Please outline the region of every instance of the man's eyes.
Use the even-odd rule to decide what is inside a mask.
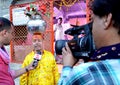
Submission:
[[[39,41],[37,42],[42,42],[42,40],[33,40],[33,42]]]

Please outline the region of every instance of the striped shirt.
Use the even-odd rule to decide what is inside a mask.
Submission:
[[[61,78],[60,77],[59,84],[57,85],[120,85],[120,59],[113,59],[109,60],[95,62],[92,62],[81,64],[78,66],[74,67],[74,69],[70,67],[63,67]]]

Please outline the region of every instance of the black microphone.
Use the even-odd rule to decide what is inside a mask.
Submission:
[[[34,56],[34,61],[32,66],[35,67],[36,67],[38,63],[41,58],[41,56],[42,56],[40,51],[38,50],[36,54]]]

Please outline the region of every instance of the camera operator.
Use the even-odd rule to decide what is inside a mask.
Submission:
[[[61,77],[58,85],[120,85],[120,63],[120,23],[120,0],[94,0],[91,6],[91,8],[93,12],[92,16],[93,20],[93,25],[92,32],[95,43],[96,49],[97,49],[91,57],[91,59],[96,60],[98,61],[89,62],[78,65],[80,66],[73,67],[75,64],[77,60],[75,57],[73,57],[72,53],[67,43],[66,46],[66,47],[62,49],[63,61],[63,67]]]

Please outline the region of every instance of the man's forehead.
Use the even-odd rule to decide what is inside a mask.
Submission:
[[[33,35],[32,38],[35,39],[42,39],[42,36],[40,35]]]

